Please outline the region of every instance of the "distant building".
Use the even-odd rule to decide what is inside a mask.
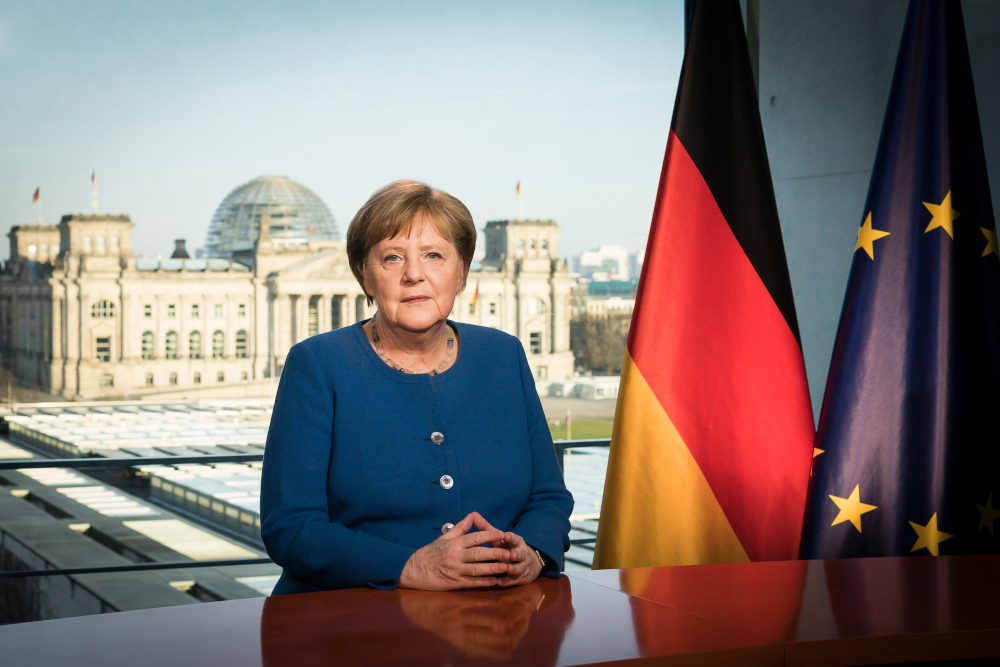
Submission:
[[[267,391],[292,345],[304,338],[365,319],[373,313],[348,267],[344,242],[335,238],[336,228],[325,206],[309,190],[289,180],[266,176],[240,186],[224,200],[212,222],[201,259],[146,260],[133,256],[131,219],[124,215],[65,215],[58,226],[14,226],[10,233],[11,255],[0,277],[0,361],[22,384],[67,397],[94,398],[152,395],[258,395]],[[558,253],[558,228],[553,221],[490,221],[484,229],[486,252],[480,266],[470,272],[467,288],[456,301],[451,318],[497,328],[517,336],[524,345],[532,371],[538,379],[571,377],[574,364],[569,342],[572,279]],[[233,394],[239,383],[258,387]]]
[[[597,317],[612,315],[630,315],[634,309],[635,305],[635,298],[626,299],[616,296],[604,298],[594,298],[588,299],[585,306],[587,315]]]
[[[601,245],[598,250],[585,252],[580,255],[575,263],[574,269],[583,278],[595,280],[626,280],[630,278],[630,254],[625,247],[616,245]]]

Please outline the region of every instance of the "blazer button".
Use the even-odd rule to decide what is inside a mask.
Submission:
[[[437,445],[441,445],[444,441],[444,435],[440,432],[435,431],[431,434],[430,438],[433,444]]]
[[[454,524],[453,524],[449,522],[442,525],[441,530],[441,534],[445,534],[454,528]]]
[[[454,484],[454,480],[451,476],[446,474],[440,477],[439,482],[441,488],[447,490],[452,488]]]

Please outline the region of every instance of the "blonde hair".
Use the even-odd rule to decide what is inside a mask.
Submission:
[[[455,247],[463,263],[463,290],[474,254],[477,234],[471,214],[465,205],[455,197],[414,180],[400,180],[388,184],[374,193],[358,211],[349,225],[346,236],[346,248],[351,271],[365,292],[370,306],[375,298],[366,290],[364,276],[365,264],[371,249],[382,240],[393,238],[402,233],[409,233],[417,219],[424,218],[429,219],[438,232]]]

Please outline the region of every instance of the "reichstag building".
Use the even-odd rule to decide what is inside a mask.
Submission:
[[[265,395],[280,371],[290,346],[304,338],[353,323],[372,314],[348,266],[345,245],[325,204],[307,188],[284,177],[262,176],[239,186],[222,201],[209,226],[203,250],[191,259],[180,240],[170,259],[147,260],[132,254],[132,223],[128,215],[64,215],[58,225],[14,226],[10,232],[10,254],[0,278],[0,363],[12,371],[21,385],[68,397],[89,398],[139,397],[145,395]],[[483,230],[485,256],[473,265],[465,292],[457,299],[451,319],[498,328],[519,337],[536,379],[572,377],[574,363],[569,348],[570,289],[573,283],[558,252],[558,228],[554,221],[489,221]]]

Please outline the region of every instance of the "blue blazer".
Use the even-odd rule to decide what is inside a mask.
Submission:
[[[560,565],[567,549],[573,498],[564,485],[547,424],[522,347],[517,338],[490,328],[449,322],[459,336],[459,354],[452,367],[437,376],[404,374],[387,366],[374,352],[360,323],[303,340],[290,350],[280,380],[266,444],[261,486],[261,535],[269,555],[284,570],[273,594],[357,587],[394,588],[411,553],[442,535],[442,528],[476,510],[499,530],[512,531]],[[445,437],[439,445],[430,438],[437,431]]]

